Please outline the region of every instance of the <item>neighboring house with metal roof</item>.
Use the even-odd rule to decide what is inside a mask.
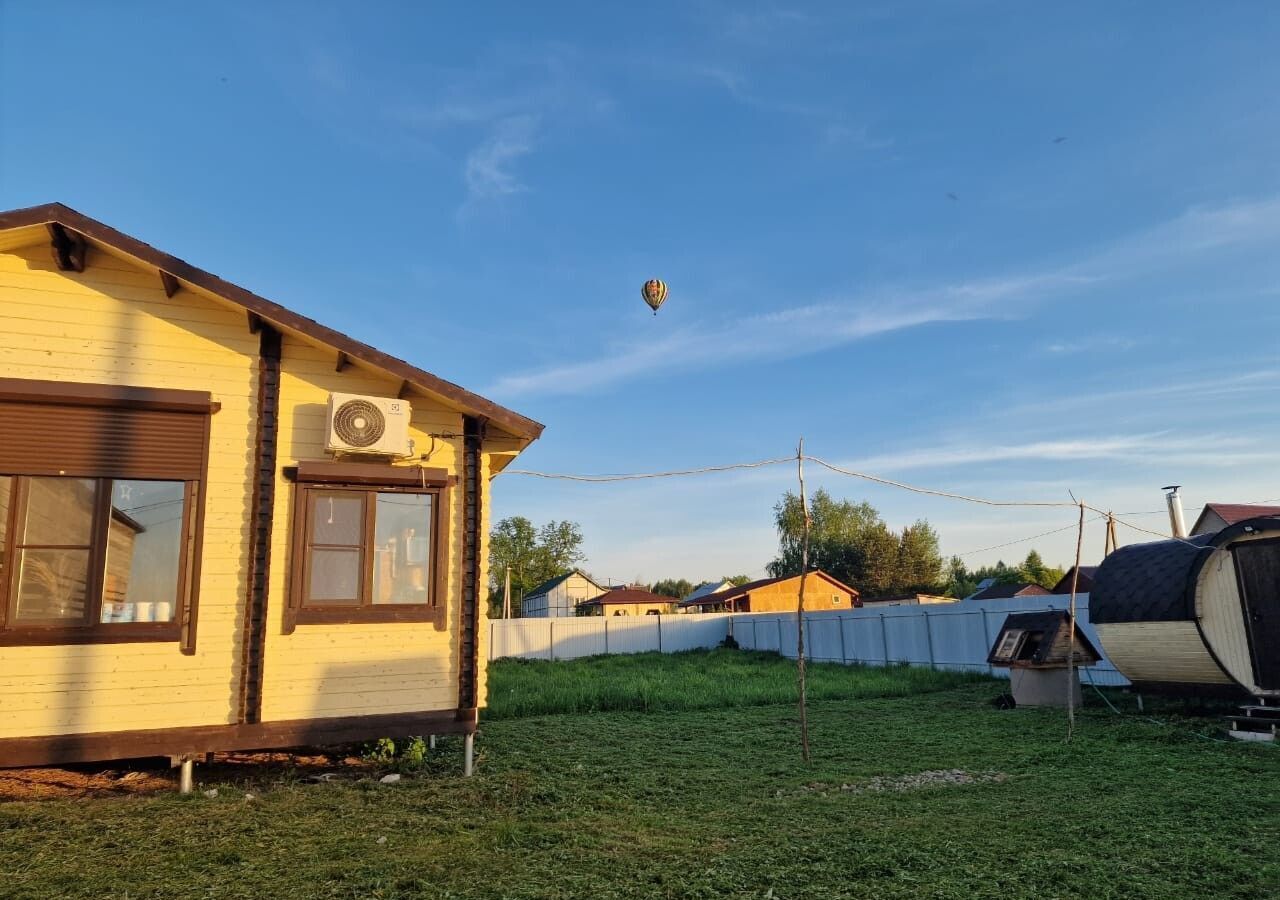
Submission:
[[[1094,578],[1099,566],[1080,566],[1078,579],[1076,583],[1076,593],[1089,593],[1092,588]],[[1073,579],[1076,567],[1072,565],[1050,591],[1053,594],[1068,594],[1072,593]]]
[[[1255,517],[1280,515],[1280,505],[1207,503],[1191,529],[1191,535],[1216,534],[1224,528]]]
[[[671,597],[654,594],[647,590],[631,587],[623,587],[610,590],[594,598],[582,602],[577,605],[577,614],[584,616],[637,616],[675,613],[679,600]]]
[[[1008,584],[994,584],[970,596],[965,600],[989,600],[1006,599],[1051,594],[1049,590],[1038,584],[1027,582]]]
[[[528,618],[543,618],[572,616],[577,615],[576,607],[581,603],[605,593],[609,589],[597,583],[584,573],[576,569],[550,579],[537,586],[521,602],[521,616]]]
[[[478,589],[487,582],[486,544],[493,477],[542,432],[541,424],[213,275],[58,203],[0,214],[0,335],[5,347],[0,397],[0,634],[0,767],[298,746],[450,732],[472,735],[485,700],[484,608]],[[340,423],[329,407],[334,395],[358,395],[365,410],[344,449],[332,441]],[[405,313],[405,328],[421,326],[419,311]]]
[[[701,584],[697,587],[687,596],[681,599],[681,603],[689,603],[693,601],[699,600],[704,597],[727,590],[733,587],[733,583],[727,579],[723,579],[715,582],[706,582]]]
[[[946,596],[917,592],[866,598],[860,598],[860,606],[867,607],[882,607],[943,604],[959,602],[958,598]]]
[[[693,600],[682,601],[680,608],[689,612],[748,612],[795,611],[798,605],[801,576],[797,575],[760,580],[737,586]],[[859,592],[820,570],[810,571],[805,581],[805,604],[808,611],[849,609],[860,605]]]

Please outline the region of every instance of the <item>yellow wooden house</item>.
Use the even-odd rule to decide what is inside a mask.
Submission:
[[[162,755],[186,759],[209,751],[293,746],[423,734],[464,733],[468,754],[485,693],[484,611],[490,479],[541,433],[541,424],[212,275],[59,204],[0,213],[0,702],[0,767]]]
[[[608,591],[593,598],[577,603],[576,614],[580,616],[637,616],[671,614],[677,611],[679,599],[655,594],[642,588],[630,587],[620,587]]]
[[[725,590],[685,600],[680,605],[682,610],[695,613],[718,612],[795,612],[798,605],[801,582],[799,575],[759,580],[731,587]],[[823,571],[813,569],[804,580],[806,609],[810,611],[847,610],[861,605],[859,592]]]

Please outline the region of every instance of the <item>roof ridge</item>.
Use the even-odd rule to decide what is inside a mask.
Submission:
[[[544,425],[451,382],[250,291],[58,202],[41,205],[0,212],[0,231],[33,226],[58,224],[71,229],[90,239],[115,248],[184,282],[197,286],[277,326],[297,332],[402,379],[429,394],[434,394],[521,437],[534,440],[543,432]]]

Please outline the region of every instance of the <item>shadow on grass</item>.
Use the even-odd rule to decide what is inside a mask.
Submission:
[[[623,711],[683,710],[742,707],[789,703],[797,700],[796,662],[774,653],[713,648],[672,654],[651,653],[589,657],[572,661],[498,660],[489,668],[489,704],[484,717],[491,719],[515,718],[539,715]],[[986,674],[938,670],[902,665],[879,667],[810,662],[807,667],[807,689],[810,700],[898,697],[951,689],[962,685],[993,682]]]

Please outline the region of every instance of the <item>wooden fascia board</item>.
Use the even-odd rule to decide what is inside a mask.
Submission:
[[[295,332],[402,380],[418,390],[462,411],[493,422],[503,428],[531,441],[541,434],[543,425],[450,382],[257,295],[65,206],[57,203],[0,213],[0,231],[38,224],[59,225],[91,240],[111,247],[150,267],[163,270],[189,287],[197,287],[236,306],[286,332]]]

